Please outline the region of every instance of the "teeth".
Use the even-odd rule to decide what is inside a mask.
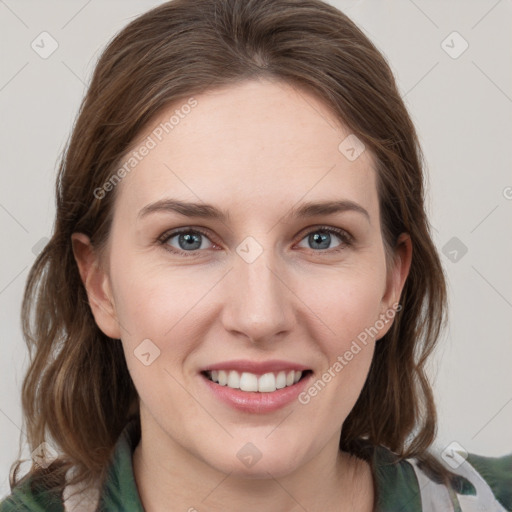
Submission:
[[[292,385],[298,382],[302,375],[302,371],[288,371],[290,372],[281,371],[276,374],[272,373],[267,373],[260,376],[248,372],[244,372],[240,375],[237,371],[233,370],[228,371],[224,370],[214,370],[207,373],[209,378],[220,385],[248,392],[272,392]]]
[[[227,385],[228,379],[227,374],[225,371],[221,370],[219,371],[218,372],[218,383],[222,386],[223,386]],[[211,376],[213,380],[213,375],[211,375]]]
[[[231,370],[228,375],[227,386],[231,388],[238,389],[240,388],[240,376],[237,371]]]
[[[250,373],[244,372],[241,376],[239,383],[239,388],[244,391],[253,392],[258,391],[258,379],[256,375]]]
[[[276,380],[276,388],[279,389],[286,387],[286,373],[283,371],[282,371],[278,373]]]
[[[272,392],[276,390],[276,379],[274,373],[268,373],[261,376],[258,380],[258,392]]]

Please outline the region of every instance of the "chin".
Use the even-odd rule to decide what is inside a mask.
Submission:
[[[291,474],[299,468],[304,460],[305,454],[300,454],[296,446],[289,446],[287,450],[273,446],[267,442],[266,445],[247,442],[242,442],[228,448],[224,451],[219,453],[213,454],[209,457],[204,459],[210,466],[216,470],[226,474],[230,473],[234,477],[249,479],[267,479],[271,477],[279,478]]]

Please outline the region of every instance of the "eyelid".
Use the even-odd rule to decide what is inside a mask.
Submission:
[[[299,238],[297,243],[301,241],[308,235],[315,232],[324,232],[333,233],[340,238],[341,242],[340,246],[330,249],[316,251],[312,249],[309,250],[314,253],[325,254],[333,254],[345,249],[354,243],[354,237],[346,229],[325,225],[314,225],[303,229],[297,236]],[[165,246],[169,239],[182,233],[198,233],[206,237],[215,245],[220,245],[211,238],[216,239],[206,228],[191,226],[185,226],[180,228],[173,228],[164,232],[155,241]],[[174,254],[190,257],[197,257],[202,251],[198,250],[190,251],[184,251],[179,249],[164,247],[165,249]]]

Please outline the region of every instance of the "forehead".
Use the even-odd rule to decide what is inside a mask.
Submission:
[[[245,210],[291,206],[302,200],[346,198],[359,202],[372,213],[378,203],[373,160],[369,151],[364,151],[354,160],[354,153],[345,153],[357,140],[324,103],[306,91],[282,82],[248,81],[184,99],[161,111],[136,138],[124,161],[133,160],[133,169],[120,182],[116,208],[125,208],[131,212],[138,211],[150,202],[169,197],[217,203],[229,211],[229,204]],[[133,152],[139,152],[136,162]]]

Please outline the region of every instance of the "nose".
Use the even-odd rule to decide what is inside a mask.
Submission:
[[[283,265],[279,263],[272,250],[265,250],[253,261],[249,258],[236,256],[232,270],[225,279],[225,300],[222,311],[221,318],[224,328],[233,335],[260,344],[273,343],[278,335],[283,336],[286,332],[290,332],[295,321],[293,301],[294,295],[287,282],[287,274]]]

